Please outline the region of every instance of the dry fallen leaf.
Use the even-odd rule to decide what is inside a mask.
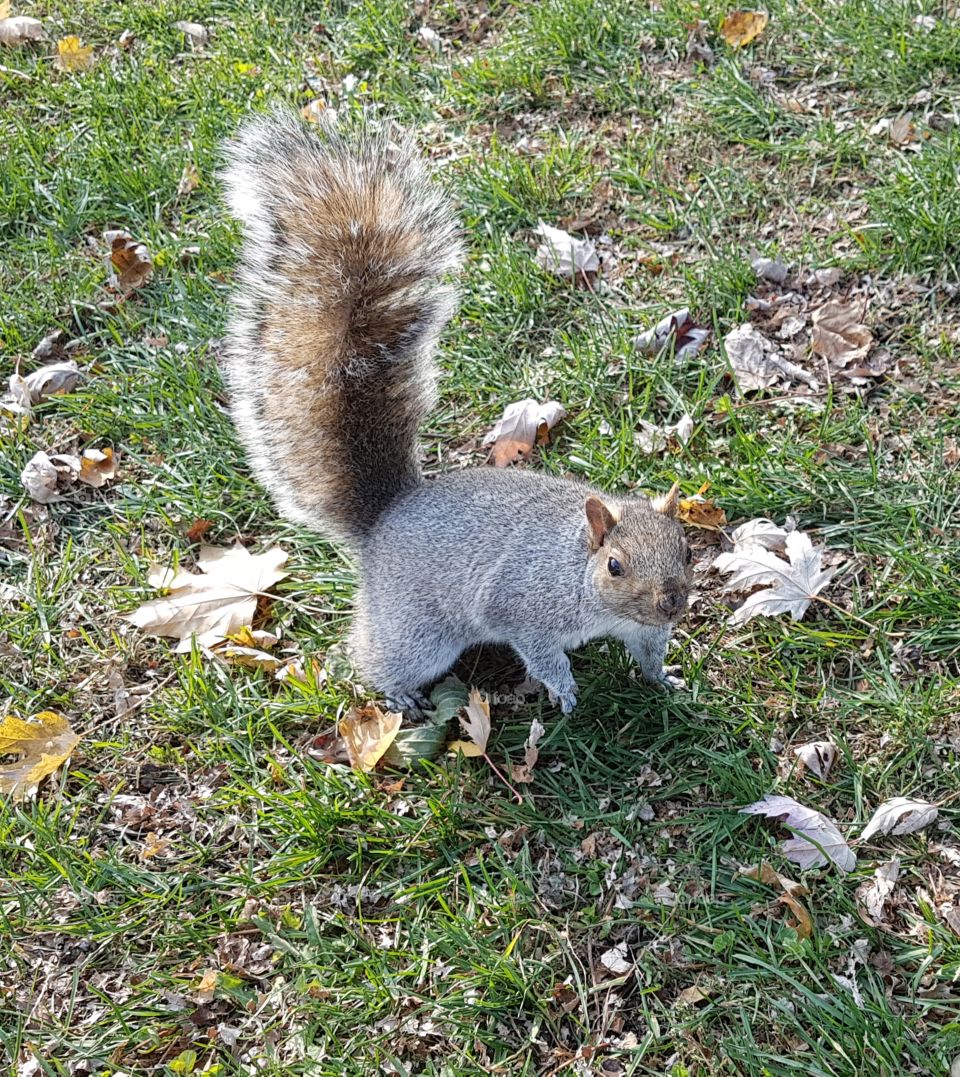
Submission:
[[[733,574],[723,588],[724,592],[745,591],[762,584],[770,586],[749,596],[731,615],[730,624],[743,624],[756,615],[771,616],[789,612],[794,620],[800,620],[813,600],[832,578],[837,569],[821,569],[822,551],[813,547],[809,537],[805,532],[793,531],[786,538],[787,561],[758,545],[739,551],[721,554],[713,563],[718,572]]]
[[[185,21],[178,21],[173,24],[174,28],[182,32],[194,49],[200,49],[209,41],[209,33],[207,29],[204,25],[193,22]]]
[[[533,781],[533,771],[539,757],[539,751],[538,744],[546,729],[537,719],[533,719],[530,728],[524,749],[524,762],[520,764],[513,764],[511,768],[511,776],[515,782],[528,783]]]
[[[705,498],[701,495],[697,495],[679,500],[677,518],[684,524],[704,530],[719,531],[726,525],[727,519],[724,510],[715,504],[712,498]]]
[[[727,14],[720,25],[720,33],[728,45],[735,48],[743,47],[757,38],[767,26],[769,19],[769,15],[763,11],[735,10]]]
[[[203,974],[197,992],[196,1001],[201,1004],[210,1002],[213,998],[217,986],[219,975],[218,970],[206,969]]]
[[[816,741],[804,744],[794,749],[794,755],[798,757],[805,767],[818,778],[825,779],[836,760],[837,748],[832,742],[824,741]]]
[[[128,232],[121,230],[111,230],[103,233],[103,241],[110,249],[108,261],[109,284],[125,295],[145,285],[153,274],[153,264],[146,246],[132,237]]]
[[[681,308],[665,316],[652,328],[645,331],[634,338],[633,345],[641,353],[653,356],[657,355],[673,342],[675,359],[682,360],[696,355],[704,346],[709,336],[709,330],[696,326],[691,317],[687,308]]]
[[[50,396],[68,393],[74,389],[81,378],[81,374],[75,362],[71,360],[48,364],[28,374],[24,379],[30,395],[31,403],[37,403]]]
[[[741,813],[759,815],[781,819],[796,835],[782,844],[782,848],[785,856],[803,869],[824,865],[831,861],[844,872],[853,871],[856,866],[856,857],[833,822],[823,814],[800,804],[791,797],[768,794],[760,801],[740,809]]]
[[[617,976],[627,975],[634,970],[634,963],[628,960],[629,951],[626,942],[621,942],[601,954],[600,959],[601,966]]]
[[[21,483],[31,498],[41,504],[49,504],[62,500],[63,496],[58,491],[59,471],[49,456],[44,451],[38,451],[25,466],[20,476]]]
[[[189,161],[183,168],[177,188],[177,194],[182,197],[188,195],[200,185],[200,176],[197,167]]]
[[[634,433],[634,443],[643,451],[649,453],[659,453],[671,447],[686,445],[692,436],[695,424],[693,418],[688,414],[683,414],[676,424],[662,426],[658,426],[645,420],[639,420],[640,429]]]
[[[111,448],[106,447],[102,450],[88,449],[84,451],[79,461],[79,470],[77,474],[77,481],[95,488],[99,488],[116,476],[117,460]]]
[[[61,70],[72,71],[79,71],[88,70],[94,63],[93,47],[81,45],[80,38],[72,34],[58,41],[57,46],[57,65]]]
[[[861,321],[864,314],[864,305],[855,301],[826,303],[814,312],[812,318],[813,324],[811,345],[812,351],[842,367],[866,356],[873,344],[873,335]]]
[[[491,730],[489,703],[476,688],[471,688],[466,710],[466,718],[460,717],[460,724],[469,741],[458,740],[449,744],[449,750],[470,757],[479,757],[485,755]]]
[[[565,409],[557,402],[551,401],[541,404],[530,398],[507,405],[502,417],[483,439],[482,446],[492,445],[491,460],[495,467],[503,467],[527,458],[535,445],[544,443],[550,431],[566,414]]]
[[[926,827],[938,817],[938,806],[923,801],[905,797],[897,797],[882,803],[876,810],[860,836],[860,840],[866,840],[876,834],[904,835],[913,833]]]
[[[345,743],[350,764],[354,769],[365,772],[372,771],[393,742],[401,725],[403,717],[401,713],[383,712],[375,704],[369,704],[361,708],[353,708],[346,717],[340,720],[338,730]]]
[[[537,248],[535,259],[540,266],[558,276],[575,279],[590,274],[596,274],[600,269],[601,263],[595,246],[589,239],[579,239],[560,229],[554,228],[541,221],[534,232],[545,241]]]
[[[57,770],[69,756],[80,739],[63,716],[51,711],[43,711],[28,721],[12,715],[6,716],[0,723],[0,756],[9,755],[22,756],[18,761],[0,766],[0,793],[9,795],[18,802],[35,794],[40,781]]]
[[[675,1001],[677,1004],[693,1006],[701,1002],[708,1001],[711,996],[712,992],[705,991],[696,985],[683,989],[678,995]]]
[[[873,879],[860,886],[856,893],[856,897],[873,922],[880,923],[883,919],[884,908],[886,903],[893,891],[899,875],[901,862],[899,858],[894,858],[876,868]]]
[[[762,257],[752,259],[751,266],[758,278],[778,285],[784,283],[788,275],[788,268],[781,260]]]
[[[16,46],[31,42],[44,40],[46,36],[42,23],[37,19],[24,16],[0,18],[0,44],[11,46]]]
[[[177,652],[189,652],[194,635],[201,646],[213,646],[252,621],[256,612],[258,598],[274,584],[288,575],[282,568],[289,555],[278,546],[255,556],[239,545],[229,549],[202,546],[198,559],[199,574],[181,570],[175,573],[169,568],[154,568],[147,577],[152,586],[170,590],[169,596],[147,602],[125,618],[150,634],[179,638]]]
[[[739,872],[745,877],[750,878],[781,890],[785,893],[795,896],[806,896],[809,892],[807,887],[790,879],[778,872],[767,861],[763,861],[758,865],[754,865]]]
[[[734,546],[734,552],[743,553],[756,545],[770,551],[785,552],[788,530],[777,525],[771,520],[764,518],[756,518],[735,528],[731,536]]]
[[[788,382],[802,381],[815,391],[820,387],[817,379],[804,370],[781,355],[775,344],[762,335],[752,324],[746,323],[731,330],[724,339],[723,344],[739,393],[744,393],[769,388],[784,380]]]

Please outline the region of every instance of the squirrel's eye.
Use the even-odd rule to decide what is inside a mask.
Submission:
[[[610,558],[608,561],[608,569],[611,575],[616,576],[622,576],[624,572],[622,565],[616,558]]]
[[[692,551],[690,547],[686,547],[685,560],[688,565],[692,562]]]

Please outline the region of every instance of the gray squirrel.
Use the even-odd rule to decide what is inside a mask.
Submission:
[[[436,339],[455,311],[457,292],[448,280],[464,259],[458,219],[447,197],[431,182],[412,144],[368,135],[352,141],[330,131],[310,131],[297,115],[278,112],[247,121],[226,150],[225,186],[230,207],[245,229],[242,256],[224,363],[234,419],[255,474],[284,515],[347,545],[359,562],[359,580],[348,650],[365,683],[381,691],[393,706],[416,713],[430,706],[423,691],[449,670],[464,650],[477,644],[509,644],[567,714],[575,707],[577,688],[566,653],[599,636],[622,639],[649,683],[670,683],[662,664],[673,626],[686,609],[691,555],[677,518],[678,488],[659,499],[611,496],[581,483],[525,471],[479,467],[424,479],[418,461],[418,431],[436,398]]]

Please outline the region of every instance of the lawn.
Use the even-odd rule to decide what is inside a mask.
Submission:
[[[539,0],[535,3],[294,2],[14,0],[13,15],[41,19],[47,39],[0,50],[0,343],[3,379],[50,362],[31,353],[55,329],[85,375],[74,389],[0,423],[0,714],[61,713],[83,739],[35,798],[0,801],[0,1053],[8,1074],[433,1074],[891,1077],[960,1073],[960,453],[960,14],[953,3],[919,0],[773,1],[761,35],[736,49],[719,32],[728,8],[715,0]],[[698,594],[670,652],[688,686],[672,695],[645,690],[618,644],[592,644],[572,657],[581,703],[566,718],[542,693],[517,694],[523,674],[509,654],[481,654],[459,673],[493,698],[489,756],[502,772],[521,760],[532,719],[546,728],[520,804],[486,761],[443,754],[415,769],[364,774],[324,760],[325,737],[361,695],[335,654],[349,618],[354,567],[334,545],[280,519],[245,468],[217,367],[239,237],[218,196],[219,146],[244,116],[278,101],[336,111],[342,126],[391,117],[410,127],[461,209],[469,250],[462,308],[442,339],[443,397],[423,437],[426,470],[485,465],[482,437],[513,399],[559,400],[568,415],[526,465],[614,489],[706,491],[734,525],[760,516],[807,531],[837,574],[800,622],[764,616],[736,625],[713,563],[720,535],[692,527]],[[123,618],[153,595],[152,565],[196,566],[200,538],[213,546],[284,547],[289,574],[257,615],[303,676],[277,677],[142,633]],[[772,792],[830,816],[858,853],[856,870],[801,869],[784,856],[784,827],[737,811]],[[27,496],[19,475],[35,453],[113,450],[117,475],[44,507]],[[539,220],[603,242],[617,264],[580,289],[538,265],[533,231]],[[738,392],[724,338],[746,322],[817,379]],[[811,317],[826,303],[856,304],[872,346],[856,368],[839,369],[810,350]],[[119,228],[148,247],[153,278],[125,296],[110,285],[103,232]],[[878,804],[901,795],[937,804],[939,817],[917,833],[857,839]],[[638,350],[633,338],[679,307],[711,335],[697,354]],[[836,745],[836,762],[820,779],[794,753],[813,740]],[[637,432],[692,416],[691,437],[649,444]],[[794,897],[744,872],[764,862],[807,888]],[[868,910],[876,870],[897,858],[900,872],[885,902]],[[786,281],[757,278],[756,257],[780,260]],[[58,42],[73,34],[90,56],[58,61]]]

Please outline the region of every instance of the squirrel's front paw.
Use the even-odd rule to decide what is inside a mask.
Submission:
[[[686,689],[687,685],[685,680],[680,674],[681,666],[670,666],[662,668],[657,684],[665,689],[673,691]]]
[[[570,714],[574,709],[577,702],[577,686],[574,682],[569,686],[565,686],[563,690],[557,692],[548,687],[548,695],[552,702],[559,703],[563,714]]]

